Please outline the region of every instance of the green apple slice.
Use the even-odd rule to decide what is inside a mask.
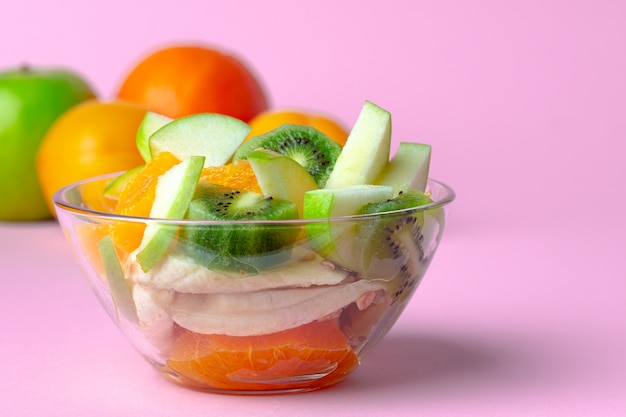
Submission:
[[[356,214],[363,206],[370,203],[383,201],[392,198],[393,194],[393,187],[380,185],[363,184],[365,185],[355,185],[338,188],[328,189],[320,189],[307,191],[304,195],[304,218],[309,219],[319,219],[348,216]]]
[[[401,142],[396,152],[393,157],[373,183],[381,185],[388,185],[394,187],[396,196],[401,191],[416,190],[425,191],[429,171],[431,152],[431,146],[426,144],[405,142]]]
[[[263,149],[258,149],[248,156],[248,160],[254,171],[263,194],[267,197],[277,198],[294,202],[297,207],[301,218],[303,215],[303,202],[305,192],[311,190],[318,189],[316,181],[306,169],[296,161],[289,157],[279,153]]]
[[[137,312],[130,288],[124,276],[124,272],[116,253],[114,244],[110,236],[106,236],[97,243],[98,248],[102,261],[105,273],[109,286],[111,296],[115,310],[116,320],[120,320],[120,314],[132,322],[137,322]]]
[[[394,191],[393,187],[378,185],[355,185],[338,188],[312,190],[305,193],[303,215],[304,219],[324,219],[354,215],[363,207],[368,204],[387,200],[392,198]],[[336,248],[345,246],[344,241],[354,245],[354,223],[347,221],[321,221],[306,224],[306,231],[313,248],[321,255],[340,264],[347,266],[352,264],[352,260],[345,259],[345,250],[340,254]]]
[[[121,174],[110,182],[104,189],[103,192],[104,196],[115,199],[118,199],[120,195],[134,175],[145,167],[145,165],[142,165],[131,169]]]
[[[136,145],[140,154],[147,163],[153,157],[150,149],[149,138],[159,129],[173,120],[173,119],[163,115],[154,112],[148,111],[138,129],[136,136]]]
[[[198,156],[190,156],[166,172],[158,178],[153,205],[150,214],[150,218],[163,219],[183,219],[194,194],[204,163],[204,157]],[[156,264],[169,246],[177,230],[177,226],[152,222],[146,227],[142,241],[138,249],[137,259],[145,273]]]
[[[431,233],[432,225],[425,223],[424,212],[428,210],[425,206],[433,201],[422,192],[415,189],[400,194],[394,198],[385,198],[384,192],[377,196],[378,201],[373,201],[360,207],[353,214],[366,216],[357,221],[336,219],[332,221],[310,223],[305,226],[312,247],[322,256],[348,270],[356,271],[365,281],[384,282],[387,290],[393,300],[402,300],[411,295],[415,287],[419,284],[434,249],[424,245]],[[346,205],[342,200],[335,203],[352,210],[366,199],[361,196],[358,204],[351,197]],[[330,207],[329,197],[320,198],[316,207]],[[393,187],[387,187],[387,196],[393,195]],[[305,205],[308,197],[317,192],[309,192],[305,197]],[[334,191],[343,189],[324,190]]]
[[[366,101],[355,123],[326,183],[324,188],[333,188],[364,184],[372,184],[389,161],[391,138],[391,116],[389,112],[370,102]]]
[[[176,119],[160,128],[150,137],[149,142],[152,158],[162,152],[169,152],[181,160],[191,156],[201,156],[205,157],[204,166],[220,166],[230,161],[236,150],[244,141],[250,130],[250,125],[236,118],[220,114],[208,113],[200,113]]]

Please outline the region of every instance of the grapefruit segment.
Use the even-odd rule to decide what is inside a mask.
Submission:
[[[251,336],[203,335],[184,330],[176,340],[168,366],[179,375],[183,384],[196,387],[201,386],[217,390],[254,391],[263,391],[318,388],[336,383],[342,379],[358,365],[358,359],[350,347],[346,336],[342,333],[336,320],[314,321],[296,328],[260,336]]]

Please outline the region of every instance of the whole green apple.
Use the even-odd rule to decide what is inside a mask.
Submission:
[[[23,67],[15,69],[10,69],[0,72],[0,220],[19,221],[32,221],[50,218],[51,214],[46,204],[38,182],[35,164],[36,155],[39,145],[51,124],[64,112],[78,103],[96,97],[93,89],[82,77],[70,70],[60,68],[44,69]]]

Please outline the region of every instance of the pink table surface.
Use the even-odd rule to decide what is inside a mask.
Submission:
[[[252,416],[410,416],[626,416],[626,312],[623,257],[624,241],[613,227],[598,225],[584,237],[579,231],[548,230],[538,235],[532,228],[514,227],[483,231],[452,222],[429,273],[397,325],[357,371],[340,384],[326,390],[296,395],[249,397],[200,393],[180,388],[162,379],[130,346],[102,310],[84,280],[58,225],[53,221],[28,224],[0,223],[0,330],[0,357],[4,360],[0,385],[0,416],[104,416],[125,415],[158,416]]]

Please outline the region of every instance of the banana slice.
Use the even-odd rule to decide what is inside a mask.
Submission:
[[[386,300],[386,297],[375,297],[377,291],[383,290],[383,283],[362,280],[349,283],[327,286],[319,286],[304,288],[285,288],[243,293],[199,294],[180,293],[168,290],[147,289],[155,302],[170,315],[171,319],[179,325],[194,332],[206,334],[225,334],[235,336],[244,336],[268,334],[296,327],[322,318],[331,317],[346,306],[355,303],[359,309],[366,309],[375,299]]]
[[[131,255],[126,276],[138,283],[153,287],[157,289],[171,290],[181,293],[203,294],[216,293],[232,293],[247,292],[289,287],[304,287],[324,285],[335,285],[347,280],[352,276],[349,272],[336,268],[313,251],[299,247],[294,247],[291,260],[279,268],[263,271],[255,275],[248,275],[235,272],[222,272],[214,271],[195,263],[189,258],[182,255],[171,255],[147,272],[143,271]]]
[[[167,357],[171,348],[172,336],[174,329],[174,323],[167,312],[154,301],[152,293],[145,288],[138,285],[133,286],[132,294],[134,302],[137,307],[137,316],[143,333],[147,342],[143,349],[153,359],[158,362],[163,357]]]

